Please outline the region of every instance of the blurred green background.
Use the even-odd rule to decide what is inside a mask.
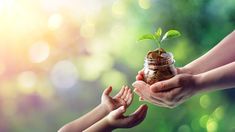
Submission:
[[[156,47],[151,41],[135,42],[142,34],[154,32],[157,27],[162,27],[164,31],[174,29],[181,31],[182,35],[179,39],[170,40],[163,48],[173,53],[176,61],[176,66],[181,67],[202,55],[214,46],[235,28],[235,0],[104,0],[13,0],[0,0],[0,132],[52,132],[57,130],[63,125],[81,116],[100,103],[100,97],[104,89],[110,85],[114,87],[113,95],[124,85],[131,86],[137,73],[143,66],[145,54]],[[235,107],[234,103],[235,90],[225,90],[216,92],[197,95],[183,104],[173,109],[162,108],[149,104],[149,110],[146,119],[139,126],[129,129],[120,129],[115,131],[138,132],[214,132],[230,132],[235,131]],[[134,111],[143,102],[139,102],[137,94],[127,113]]]

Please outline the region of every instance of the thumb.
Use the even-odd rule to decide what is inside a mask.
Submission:
[[[158,82],[155,83],[150,86],[150,90],[153,92],[158,92],[170,90],[179,86],[178,79],[177,77],[176,79],[176,75],[175,77],[171,78],[170,79]]]
[[[103,95],[105,95],[109,96],[109,94],[110,94],[112,90],[112,86],[110,86],[104,90]]]
[[[148,86],[148,84],[147,84],[143,81],[136,81],[131,85],[135,88],[140,89]]]
[[[126,110],[125,106],[121,106],[115,110],[113,110],[110,114],[114,117],[119,117],[123,115],[126,111]]]

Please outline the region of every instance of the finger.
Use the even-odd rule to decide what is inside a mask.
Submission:
[[[151,103],[151,102],[148,96],[145,96],[142,92],[137,89],[135,89],[135,92],[138,96],[139,94],[139,101],[143,101]]]
[[[124,87],[123,85],[121,89],[114,97],[115,98],[120,98],[124,92]]]
[[[155,105],[159,106],[160,107],[167,107],[168,105],[163,101],[157,98],[150,96],[150,102],[154,104]]]
[[[126,97],[123,99],[127,102],[129,98],[131,93],[131,89],[128,89]]]
[[[141,93],[142,96],[141,97],[148,100],[150,96],[150,88],[148,87],[144,87],[140,88],[136,88],[137,92]]]
[[[141,101],[145,101],[161,107],[168,107],[168,103],[167,105],[163,100],[164,99],[159,98],[155,98],[151,96],[151,92],[150,91],[149,93],[147,88],[144,88],[140,89],[136,88],[135,91],[140,97],[141,98],[143,98],[139,100]],[[158,94],[157,92],[156,94]]]
[[[147,111],[148,108],[146,104],[141,105],[135,112],[134,112],[129,116],[138,116],[140,114],[146,113],[144,112]]]
[[[124,100],[128,92],[128,89],[130,89],[126,86],[125,86],[123,95],[120,97]]]
[[[159,93],[155,93],[151,92],[149,87],[145,87],[143,88],[136,88],[136,90],[140,95],[141,93],[141,97],[144,98],[144,102],[145,101],[156,104],[159,106],[163,106],[166,105],[164,101],[164,99],[160,98],[160,97],[156,99],[151,97],[151,96],[155,96],[155,94],[161,94]]]
[[[147,105],[141,105],[135,112],[130,115],[131,116],[126,117],[124,121],[127,122],[125,123],[130,125],[127,127],[132,127],[137,125],[143,121],[146,116],[148,108]]]
[[[143,88],[135,88],[136,93],[139,95],[141,95],[139,96],[145,100],[142,101],[150,102],[151,104],[150,97],[149,87],[145,87]]]
[[[144,78],[144,77],[140,75],[137,75],[136,78],[136,80],[140,81],[145,79]]]
[[[139,101],[144,101],[144,99],[145,98],[139,97]]]
[[[174,88],[179,86],[179,80],[176,76],[172,78],[170,78],[170,79],[158,82],[157,82],[150,86],[151,91],[153,92],[157,92],[170,90]]]
[[[183,73],[182,70],[182,68],[176,68],[177,74],[179,74]]]
[[[109,94],[110,94],[112,90],[112,86],[110,86],[104,90],[103,95],[105,95],[109,96]]]
[[[131,93],[129,98],[127,102],[127,106],[128,106],[132,103],[133,97],[133,93]]]
[[[181,90],[183,88],[175,88],[169,91],[163,92],[154,93],[152,94],[151,92],[151,98],[152,98],[159,101],[160,102],[164,104],[164,107],[172,108],[177,105],[178,101],[177,103],[178,96],[180,96]]]
[[[137,89],[134,89],[134,92],[139,96],[143,98],[143,96],[141,92]]]
[[[138,74],[142,76],[144,75],[144,69],[140,69],[142,70],[138,71]]]
[[[123,115],[125,113],[126,109],[124,106],[120,106],[120,107],[110,113],[111,115],[115,117],[119,117]]]
[[[136,81],[131,85],[135,88],[139,88],[137,89],[148,87],[150,86],[143,81]]]

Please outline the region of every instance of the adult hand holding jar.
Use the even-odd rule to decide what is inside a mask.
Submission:
[[[235,57],[234,53],[235,45],[234,46],[235,40],[235,33],[234,31],[226,37],[217,45],[205,54],[192,62],[181,68],[177,68],[177,75],[169,79],[156,82],[152,84],[148,84],[144,82],[145,78],[145,74],[143,70],[140,71],[136,77],[137,81],[132,84],[135,88],[135,92],[139,95],[141,100],[146,100],[156,105],[164,107],[168,107],[172,108],[180,104],[194,95],[200,92],[211,91],[226,89],[235,87]]]

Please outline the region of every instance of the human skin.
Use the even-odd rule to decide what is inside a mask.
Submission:
[[[104,118],[87,129],[83,132],[110,132],[114,130],[114,129],[121,128],[130,128],[135,126],[139,124],[143,121],[146,116],[148,107],[146,106],[148,105],[141,105],[135,112],[130,115],[126,116],[122,115],[125,113],[126,109],[124,106],[122,106],[115,110],[110,113],[109,114],[109,115]]]
[[[123,86],[121,90],[113,97],[109,96],[112,90],[112,88],[111,86],[104,90],[104,91],[101,98],[101,103],[91,111],[76,120],[73,121],[63,126],[59,131],[60,132],[78,132],[82,131],[86,129],[103,118],[107,115],[112,111],[120,107],[121,106],[128,107],[131,103],[133,98],[133,94],[131,91],[131,89],[126,86]],[[97,114],[98,113],[100,114]]]
[[[231,34],[226,37],[217,45],[208,52],[206,54],[185,66],[177,69],[178,75],[170,79],[158,82],[152,85],[149,85],[143,82],[144,75],[143,70],[139,71],[138,75],[136,77],[137,81],[132,84],[136,88],[135,91],[141,98],[142,100],[146,100],[159,106],[172,108],[180,104],[185,101],[192,96],[200,92],[207,91],[211,91],[225,89],[235,87],[235,55],[233,51],[235,48],[235,33],[234,30]]]

